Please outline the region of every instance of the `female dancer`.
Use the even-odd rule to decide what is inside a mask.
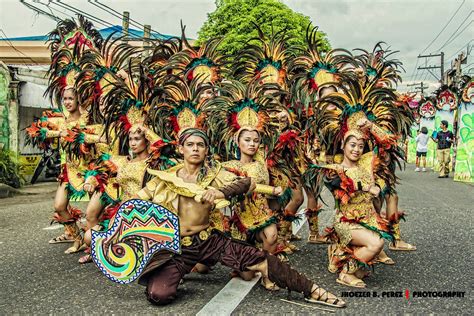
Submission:
[[[380,187],[377,183],[374,174],[374,156],[372,152],[363,154],[365,144],[364,135],[357,131],[348,131],[344,137],[342,147],[344,154],[343,163],[324,166],[325,183],[332,193],[336,201],[336,209],[335,223],[329,235],[336,244],[335,247],[330,246],[330,263],[340,271],[337,282],[344,285],[361,288],[367,287],[362,279],[366,275],[362,268],[374,263],[384,244],[384,238],[393,241],[393,236],[390,231],[388,221],[380,217],[373,206],[373,201],[380,193]]]
[[[65,233],[50,240],[49,244],[60,243],[75,241],[74,245],[66,250],[65,253],[70,253],[77,252],[80,246],[80,238],[79,229],[76,224],[76,220],[80,217],[80,211],[70,206],[69,203],[70,199],[82,198],[85,194],[82,189],[83,179],[80,175],[81,171],[85,169],[84,162],[80,159],[75,159],[69,155],[65,155],[65,161],[62,165],[62,170],[59,179],[59,186],[55,196],[54,205],[55,215],[54,213],[53,220],[65,225]],[[26,130],[31,138],[36,138],[35,142],[47,141],[56,138],[60,138],[60,143],[62,148],[66,144],[66,140],[69,134],[68,130],[77,125],[86,123],[86,116],[81,113],[75,90],[72,86],[68,86],[63,90],[62,99],[62,103],[67,112],[67,116],[61,115],[48,115],[42,118],[37,122],[33,123],[31,127]]]

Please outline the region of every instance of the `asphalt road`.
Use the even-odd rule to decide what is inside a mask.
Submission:
[[[144,288],[136,284],[122,286],[107,280],[93,264],[81,265],[77,263],[80,254],[65,255],[63,252],[69,244],[49,245],[48,240],[62,232],[61,228],[46,230],[52,211],[53,193],[35,195],[21,196],[0,200],[0,314],[69,314],[73,313],[96,314],[163,314],[194,315],[224,287],[230,279],[229,269],[217,265],[209,275],[190,274],[180,286],[176,302],[164,307],[156,307],[145,301]],[[348,306],[343,310],[335,310],[339,314],[434,314],[471,315],[473,306],[472,258],[473,248],[472,243],[474,199],[474,186],[455,182],[450,179],[437,179],[435,172],[414,173],[412,167],[401,173],[402,182],[398,189],[400,196],[400,208],[408,213],[407,222],[402,223],[403,238],[419,247],[416,252],[387,252],[397,263],[393,266],[377,265],[372,275],[367,281],[369,292],[377,291],[378,297],[351,297],[346,299]],[[326,247],[299,241],[301,251],[290,257],[291,264],[322,286],[339,295],[343,292],[361,292],[355,289],[336,284],[334,275],[327,272]],[[308,307],[295,305],[280,301],[289,297],[286,291],[271,293],[256,285],[240,303],[232,314],[312,314],[325,312]],[[464,291],[464,298],[413,298],[413,291]],[[323,224],[328,225],[332,221],[333,212],[330,205],[321,217]],[[408,288],[410,297],[382,297],[385,292],[404,293]],[[292,292],[291,299],[296,302],[305,304],[300,295]],[[309,233],[305,224],[300,232],[305,239]]]

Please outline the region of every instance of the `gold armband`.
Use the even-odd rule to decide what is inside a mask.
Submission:
[[[261,184],[256,184],[256,188],[255,188],[254,192],[261,193],[267,195],[274,195],[275,189],[275,187],[269,185]]]

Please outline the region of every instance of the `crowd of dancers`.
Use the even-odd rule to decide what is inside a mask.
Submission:
[[[81,264],[91,262],[90,245],[90,230],[107,230],[122,202],[135,198],[152,201],[176,213],[180,221],[182,253],[173,255],[163,252],[155,254],[138,281],[147,287],[147,298],[156,305],[171,302],[182,277],[192,271],[205,272],[218,261],[232,268],[234,276],[249,280],[258,272],[262,273],[261,285],[271,292],[283,288],[303,293],[307,301],[339,307],[345,306],[345,302],[316,285],[288,265],[288,256],[299,250],[292,241],[301,238],[292,233],[292,223],[306,216],[309,226],[308,244],[328,244],[328,271],[337,274],[336,282],[351,287],[366,288],[365,279],[374,263],[395,264],[384,251],[384,243],[388,241],[389,249],[411,251],[417,248],[401,239],[400,222],[404,217],[398,206],[396,167],[404,163],[402,145],[415,119],[408,105],[409,98],[395,91],[400,79],[401,64],[384,43],[378,43],[371,51],[336,49],[324,52],[316,29],[308,25],[305,47],[289,47],[286,31],[264,34],[256,24],[259,34],[234,56],[224,56],[217,50],[222,38],[211,39],[199,47],[191,46],[183,32],[181,37],[155,41],[148,47],[133,46],[114,33],[105,40],[89,22],[79,15],[78,20],[62,20],[49,36],[52,56],[47,93],[54,107],[27,128],[28,140],[43,149],[59,140],[62,157],[62,167],[54,205],[54,221],[64,225],[64,233],[52,239],[50,243],[72,242],[66,253],[85,252],[79,260]],[[318,216],[322,209],[319,199],[323,187],[327,187],[335,199],[334,224],[323,231],[319,226]],[[80,220],[85,215],[68,202],[89,196],[84,225]],[[299,212],[305,197],[307,201],[304,213]]]

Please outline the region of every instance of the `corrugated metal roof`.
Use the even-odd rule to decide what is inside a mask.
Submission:
[[[14,41],[42,41],[44,42],[48,40],[48,35],[42,35],[40,36],[27,36],[23,37],[1,38],[0,40],[5,41],[5,40]],[[111,35],[112,33],[116,32],[115,38],[122,35],[122,26],[116,25],[110,27],[99,30],[100,33],[104,39]],[[144,36],[144,31],[135,29],[129,28],[129,36],[132,37],[140,38]],[[150,38],[155,39],[169,39],[175,36],[162,34],[151,31]]]

